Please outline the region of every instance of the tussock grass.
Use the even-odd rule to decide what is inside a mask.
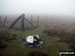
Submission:
[[[12,29],[13,30],[7,30],[12,34],[16,34],[17,36],[16,40],[10,40],[8,43],[8,45],[5,49],[1,50],[0,51],[1,55],[6,56],[25,56],[32,55],[32,52],[34,54],[35,53],[36,55],[37,52],[37,55],[34,56],[36,56],[40,54],[39,53],[41,54],[39,55],[52,56],[58,56],[59,55],[58,52],[61,51],[70,51],[71,50],[68,45],[69,44],[58,42],[60,39],[61,38],[48,36],[47,35],[43,33],[43,30],[47,29],[44,27],[40,27],[38,28],[33,29],[22,31],[18,31],[20,30],[16,31]],[[42,48],[29,48],[24,46],[24,41],[22,41],[22,39],[29,35],[34,35],[32,34],[37,34],[43,39],[44,43],[44,47]]]

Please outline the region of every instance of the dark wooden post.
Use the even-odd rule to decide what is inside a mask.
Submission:
[[[0,25],[2,28],[2,19],[0,15]]]
[[[31,21],[33,25],[33,18],[32,20],[33,16],[31,14]]]
[[[22,22],[21,27],[24,32],[24,17],[22,17],[22,21],[20,22]]]
[[[39,15],[38,17],[38,28],[39,26]]]
[[[7,18],[7,17],[6,15],[4,22],[3,27],[5,27]]]

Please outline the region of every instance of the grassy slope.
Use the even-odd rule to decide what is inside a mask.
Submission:
[[[69,49],[68,44],[59,42],[57,41],[60,40],[58,37],[51,37],[44,34],[43,35],[43,30],[46,28],[42,27],[39,27],[41,28],[30,29],[32,30],[27,30],[23,32],[22,31],[18,31],[10,30],[11,33],[14,33],[18,35],[16,40],[12,40],[6,44],[8,44],[8,47],[2,50],[1,49],[1,54],[2,52],[3,56],[27,56],[30,52],[34,52],[37,51],[45,53],[49,55],[50,56],[58,56],[58,52],[61,51],[70,51],[70,47]],[[40,48],[28,48],[24,46],[24,42],[20,39],[24,38],[29,35],[33,35],[31,34],[38,34],[44,41],[44,46],[46,47]]]

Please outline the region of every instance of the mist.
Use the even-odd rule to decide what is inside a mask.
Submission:
[[[7,14],[5,15],[10,14],[23,14],[21,13],[30,14],[47,14],[56,15],[60,15],[64,16],[64,15],[68,16],[75,17],[75,0],[0,0],[0,15],[2,15]]]

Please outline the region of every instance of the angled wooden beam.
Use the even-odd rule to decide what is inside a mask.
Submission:
[[[9,27],[8,29],[12,29],[13,27],[21,18],[25,16],[23,13],[22,15],[17,18]]]
[[[30,24],[32,24],[30,25],[34,27],[34,26],[26,17],[25,20]]]

